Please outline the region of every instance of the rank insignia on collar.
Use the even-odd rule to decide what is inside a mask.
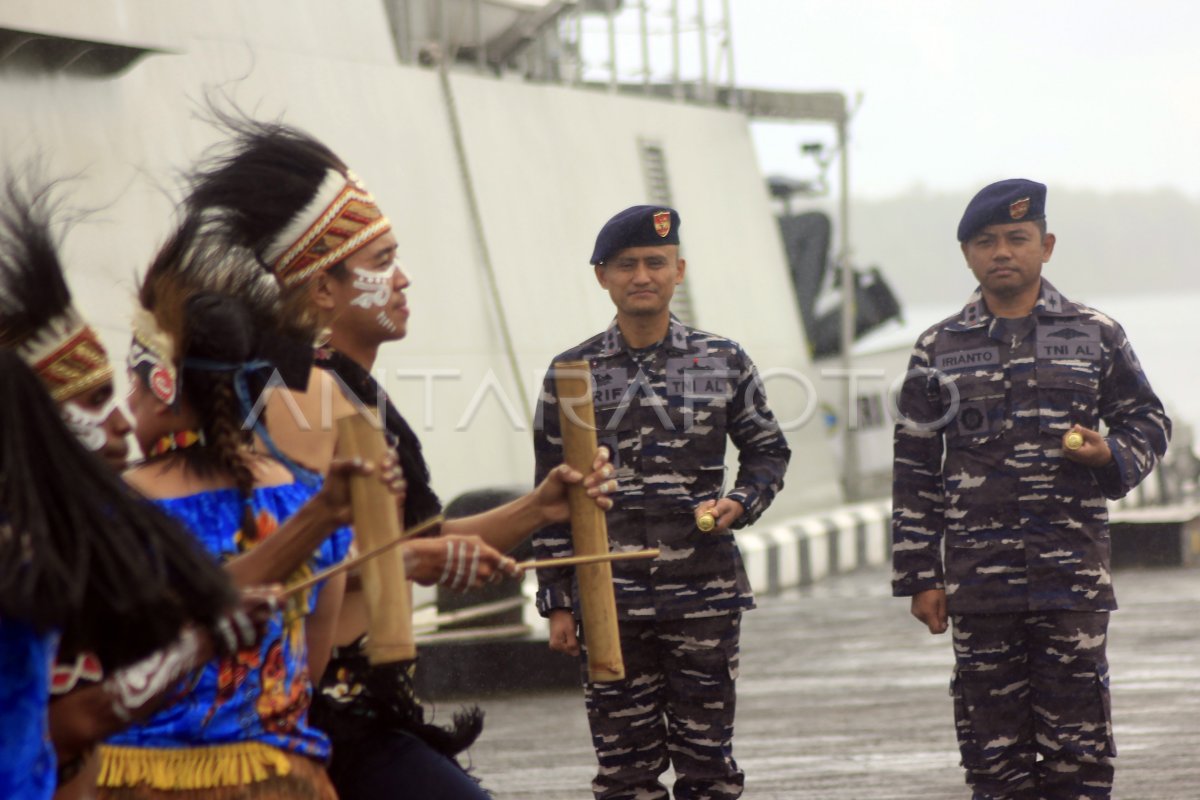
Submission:
[[[1010,218],[1014,220],[1019,220],[1025,217],[1029,210],[1030,204],[1030,197],[1025,197],[1015,201],[1010,204],[1009,209]]]
[[[664,238],[669,235],[671,227],[671,216],[670,212],[666,210],[654,212],[653,221],[655,231],[659,237]]]

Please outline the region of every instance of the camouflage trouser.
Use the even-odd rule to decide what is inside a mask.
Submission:
[[[953,617],[953,637],[956,665],[951,687],[962,761],[975,800],[1095,800],[1111,796],[1115,747],[1112,735],[1106,654],[1107,612],[1058,611],[1014,614],[972,614]]]
[[[621,621],[621,641],[626,677],[612,683],[588,683],[585,649],[583,675],[588,718],[599,767],[592,789],[597,800],[659,800],[670,796],[658,778],[671,762],[675,772],[674,797],[678,800],[724,800],[742,795],[744,776],[731,755],[735,705],[735,681],[738,669],[740,617],[740,613],[682,621]]]

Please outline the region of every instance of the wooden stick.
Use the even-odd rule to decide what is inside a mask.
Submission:
[[[611,562],[585,564],[577,571],[583,627],[587,645],[589,679],[593,682],[608,682],[624,679],[625,673],[620,643]],[[565,463],[582,474],[590,474],[597,445],[591,369],[586,360],[553,363]],[[580,556],[607,555],[609,551],[605,514],[587,494],[581,483],[567,487],[574,552]]]
[[[464,608],[437,614],[431,618],[421,621],[414,621],[414,628],[419,632],[434,630],[444,626],[468,621],[501,613],[519,608],[525,604],[526,600],[525,596],[516,596],[497,601],[469,606]]]
[[[421,632],[417,637],[419,644],[425,644],[439,642],[455,642],[476,641],[511,638],[529,635],[531,631],[530,626],[523,624],[512,624],[500,626],[491,626],[480,628],[467,628],[442,631]]]
[[[287,586],[280,595],[281,600],[311,587],[327,579],[343,572],[349,571],[405,542],[417,537],[441,525],[444,521],[444,516],[439,514],[403,532],[398,539],[383,544],[371,551],[346,559],[307,578]]]
[[[525,561],[516,563],[517,568],[523,570],[570,566],[629,560],[649,559],[657,557],[660,553],[659,548],[650,548],[636,551],[612,552],[605,554],[574,556]]]
[[[403,552],[394,546],[362,564],[361,576],[368,620],[367,657],[372,665],[416,659],[416,645],[412,622],[410,588],[405,572]],[[351,496],[356,540],[365,552],[372,552],[388,544],[395,544],[403,535],[395,497],[375,475],[350,477]],[[361,413],[338,420],[338,449],[343,457],[357,458],[378,464],[387,456],[388,448],[381,430]]]

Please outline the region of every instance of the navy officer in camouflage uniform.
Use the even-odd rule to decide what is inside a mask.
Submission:
[[[588,683],[584,659],[585,698],[599,769],[592,788],[597,799],[651,800],[670,797],[659,778],[671,761],[675,772],[674,796],[679,800],[722,800],[741,796],[745,778],[731,755],[741,613],[755,604],[732,529],[754,523],[780,489],[791,452],[766,402],[762,383],[748,355],[733,341],[687,327],[669,313],[669,303],[687,265],[679,255],[679,215],[661,206],[634,206],[614,216],[600,231],[591,260],[599,283],[612,297],[618,313],[608,329],[558,356],[558,360],[586,360],[591,364],[599,441],[612,452],[614,509],[607,514],[610,543],[614,551],[658,547],[663,552],[653,561],[615,562],[613,572],[626,678],[612,683]],[[574,569],[539,570],[538,609],[550,619],[551,649],[579,655]],[[552,369],[540,395],[535,445],[538,477],[562,461],[562,439]],[[569,555],[573,550],[568,526],[543,528],[532,540],[538,558]],[[739,470],[732,489],[725,491],[725,439],[730,438],[739,451]],[[696,517],[707,510],[717,519],[714,531],[698,530]]]
[[[912,613],[935,634],[944,632],[951,618],[956,662],[952,692],[962,762],[975,799],[1108,798],[1111,794],[1114,755],[1105,649],[1109,614],[1114,608],[1106,498],[1119,499],[1146,477],[1165,451],[1171,426],[1120,325],[1099,311],[1067,299],[1040,275],[1056,244],[1045,229],[1045,185],[1016,178],[985,186],[968,205],[957,230],[961,249],[980,287],[960,312],[927,330],[918,340],[901,394],[894,444],[893,594],[911,597]]]

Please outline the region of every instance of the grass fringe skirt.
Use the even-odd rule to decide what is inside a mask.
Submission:
[[[314,760],[256,742],[190,748],[149,748],[105,745],[100,748],[101,763],[97,800],[336,800],[336,795],[323,767]]]

